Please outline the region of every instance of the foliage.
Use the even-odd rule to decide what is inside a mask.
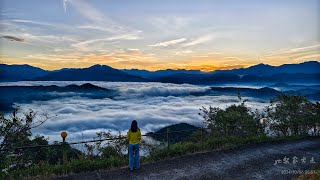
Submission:
[[[0,173],[0,179],[20,179],[24,177],[41,175],[43,176],[55,174],[56,175],[62,175],[70,173],[78,173],[88,171],[92,171],[96,170],[105,169],[122,166],[126,164],[127,163],[127,159],[123,157],[122,158],[118,157],[109,157],[111,158],[101,159],[96,159],[80,160],[74,159],[69,162],[66,164],[61,164],[53,165],[46,163],[39,165],[41,164],[36,164],[31,166],[27,168],[16,171],[13,171],[8,174],[2,173]]]
[[[43,147],[38,147],[32,148],[32,146],[43,145],[49,145],[48,140],[44,137],[38,135],[32,138],[32,129],[41,125],[50,118],[47,113],[39,115],[32,110],[22,113],[24,115],[19,114],[19,110],[17,107],[13,112],[9,118],[7,118],[0,114],[0,145],[1,149],[0,154],[0,169],[3,170],[5,169],[11,171],[9,170],[19,169],[35,164],[45,164],[43,163],[57,164],[61,163],[62,159],[63,150],[59,144],[59,146]],[[78,150],[66,145],[65,149],[68,157],[73,158],[77,158],[82,153]],[[14,147],[23,147],[27,146],[31,148],[25,148],[17,149]],[[58,141],[54,143],[58,146]]]
[[[251,135],[258,134],[260,127],[258,121],[248,107],[246,107],[243,103],[239,105],[232,105],[228,107],[224,110],[219,108],[211,107],[210,105],[209,109],[202,107],[200,115],[202,115],[207,126],[211,129],[213,134],[220,135],[234,135],[247,136]]]
[[[86,143],[84,146],[86,150],[86,157],[89,158],[103,158],[122,155],[126,152],[127,146],[127,141],[123,135],[119,131],[117,135],[113,135],[110,130],[105,132],[101,131],[102,132],[97,132],[97,137],[93,139],[97,140],[96,142],[92,143]],[[109,140],[105,141],[105,139],[111,139],[113,140]]]
[[[45,122],[49,117],[46,113],[42,114],[39,119],[35,120],[37,113],[32,110],[23,113],[22,117],[18,112],[20,108],[16,108],[13,112],[9,118],[7,118],[2,114],[0,114],[0,169],[6,168],[13,161],[15,161],[15,167],[18,168],[25,165],[29,160],[31,156],[36,155],[40,155],[39,152],[30,151],[26,152],[22,149],[15,149],[12,147],[28,146],[36,144],[41,144],[45,143],[42,138],[37,137],[33,140],[30,140],[31,135],[32,137],[31,129],[39,126]]]
[[[309,101],[303,96],[289,95],[279,95],[274,98],[270,103],[270,105],[267,110],[268,116],[272,121],[272,129],[280,134],[288,136],[292,134],[296,135],[301,134],[307,134],[310,128],[314,128],[314,133],[320,130],[315,129],[320,125],[320,120],[319,115],[320,107],[319,103],[313,103]]]
[[[57,146],[53,146],[47,147],[42,148],[42,149],[46,155],[47,153],[47,158],[42,160],[43,161],[46,163],[53,164],[62,164],[63,160],[63,151],[65,151],[68,159],[80,159],[81,155],[82,157],[84,153],[79,150],[70,146],[69,144],[66,144],[62,146],[61,145]],[[54,145],[60,144],[61,143],[55,142],[54,141]]]

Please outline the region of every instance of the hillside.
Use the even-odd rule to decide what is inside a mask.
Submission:
[[[158,131],[154,132],[147,133],[147,135],[149,135],[156,140],[163,142],[166,140],[167,136],[167,128],[169,128],[171,133],[170,134],[170,143],[173,143],[185,141],[192,135],[192,133],[196,131],[196,129],[199,129],[199,127],[185,123],[180,123],[178,124],[170,125],[160,129]],[[181,131],[183,132],[175,133],[173,132],[176,131]],[[185,131],[182,131],[183,130]]]
[[[12,65],[0,64],[0,81],[18,81],[40,77],[49,74],[49,71],[44,70],[40,68],[35,67],[28,65]]]
[[[135,69],[125,69],[121,71],[128,73],[128,74],[143,77],[152,80],[158,80],[159,78],[163,78],[167,76],[175,76],[179,74],[194,75],[201,75],[208,74],[198,70],[187,70],[181,69],[177,70],[169,69],[163,70],[151,71]]]
[[[214,84],[225,83],[238,82],[240,79],[240,77],[236,75],[224,73],[214,74],[193,74],[179,73],[177,74],[171,75],[163,77],[156,79],[156,81],[166,83],[172,83],[181,84],[185,83],[194,84]]]
[[[280,74],[284,73],[289,74],[295,74],[299,73],[306,74],[315,74],[320,73],[320,63],[317,61],[308,61],[303,63],[295,64],[285,64],[278,66],[273,66],[265,64],[258,64],[247,68],[243,68],[228,70],[218,70],[213,72],[216,73],[230,73],[238,75],[253,75],[268,76],[276,74]]]

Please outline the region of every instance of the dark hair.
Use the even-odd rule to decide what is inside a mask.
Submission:
[[[137,122],[136,120],[133,120],[131,124],[131,129],[130,127],[131,132],[137,132],[138,127]]]

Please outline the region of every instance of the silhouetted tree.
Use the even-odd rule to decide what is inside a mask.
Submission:
[[[318,122],[319,125],[319,103],[313,104],[303,96],[291,95],[279,95],[272,99],[269,106],[267,110],[268,116],[272,120],[271,128],[277,132],[279,132],[284,135],[289,135],[293,134],[296,135],[307,134],[309,129],[312,127],[316,128]]]
[[[213,133],[223,135],[250,135],[259,133],[260,128],[258,123],[258,119],[256,119],[254,114],[249,108],[245,106],[243,100],[240,105],[232,105],[228,107],[224,110],[216,107],[209,106],[209,110],[203,107],[199,110],[203,111],[200,113],[204,119],[205,124],[212,129]]]
[[[63,149],[59,146],[48,147],[26,148],[17,149],[16,147],[32,146],[41,145],[49,145],[48,141],[45,137],[41,136],[36,136],[32,139],[32,129],[42,125],[44,123],[50,118],[46,112],[39,114],[31,109],[23,113],[19,113],[19,108],[15,108],[12,114],[8,117],[6,117],[1,113],[0,117],[0,168],[1,170],[9,167],[10,166],[15,169],[23,168],[23,167],[34,164],[43,163],[58,164],[62,159],[62,154]],[[66,150],[69,158],[77,158],[80,151],[71,147],[67,144]]]

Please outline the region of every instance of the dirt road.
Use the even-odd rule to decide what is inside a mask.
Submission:
[[[307,170],[315,164],[320,164],[320,139],[312,139],[298,140],[294,141],[271,143],[263,143],[251,145],[247,145],[234,149],[202,153],[175,158],[154,163],[142,165],[140,170],[130,173],[127,168],[123,168],[115,170],[109,171],[90,172],[66,176],[56,178],[59,179],[72,179],[76,180],[85,179],[157,179],[230,179],[234,180],[239,179],[291,179],[299,175],[295,173],[303,173],[293,170]],[[275,164],[277,160],[281,160],[281,163]],[[312,163],[312,157],[315,163]]]

